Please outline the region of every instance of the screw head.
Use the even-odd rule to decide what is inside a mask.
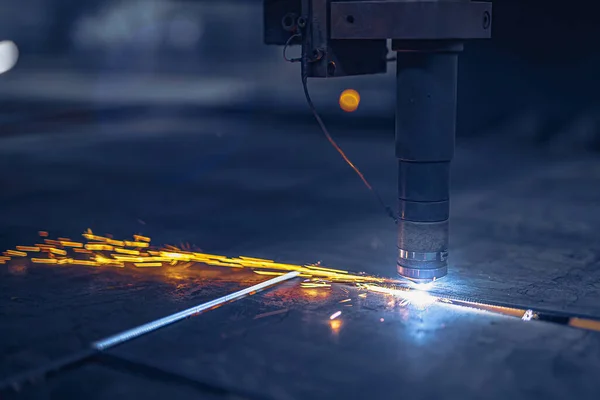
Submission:
[[[483,15],[482,24],[483,28],[488,30],[491,24],[491,16],[489,12],[487,11],[485,11]]]

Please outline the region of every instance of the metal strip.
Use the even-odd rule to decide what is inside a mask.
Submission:
[[[156,330],[202,312],[261,290],[273,285],[280,283],[298,276],[299,272],[295,271],[274,278],[250,287],[182,311],[171,315],[145,324],[117,334],[93,343],[91,348],[102,351]]]
[[[0,392],[10,390],[20,390],[23,385],[39,381],[41,378],[50,376],[66,369],[71,368],[81,363],[88,361],[93,357],[99,355],[98,351],[104,350],[158,329],[165,326],[228,302],[233,301],[293,278],[299,275],[299,272],[294,271],[247,288],[180,312],[143,325],[112,336],[93,343],[90,348],[85,349],[80,352],[48,364],[40,368],[34,369],[21,374],[10,377],[5,380],[0,382]]]

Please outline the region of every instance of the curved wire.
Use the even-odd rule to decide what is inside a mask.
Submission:
[[[312,101],[308,88],[308,63],[312,61],[308,56],[309,52],[307,40],[307,36],[301,33],[297,33],[288,39],[288,43],[299,35],[302,40],[301,69],[302,84],[306,100],[311,111],[326,138],[343,159],[355,172],[364,184],[375,196],[380,205],[383,207],[387,215],[397,224],[398,220],[394,212],[383,200],[379,193],[377,192],[359,169],[349,158],[333,138],[325,125]],[[308,24],[304,29],[305,32],[308,28]]]

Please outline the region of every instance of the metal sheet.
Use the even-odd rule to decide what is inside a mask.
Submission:
[[[359,393],[361,397],[388,398],[391,392],[400,391],[404,397],[417,399],[438,398],[477,399],[484,393],[491,399],[529,399],[534,392],[538,397],[555,399],[566,398],[594,399],[600,387],[593,377],[600,372],[596,359],[600,351],[600,336],[551,324],[491,314],[487,312],[441,304],[427,306],[407,305],[386,296],[372,293],[361,299],[354,290],[347,293],[335,287],[330,291],[305,291],[297,286],[278,289],[208,314],[205,318],[174,326],[111,351],[115,355],[237,390],[260,392],[267,398],[306,399],[354,398]]]

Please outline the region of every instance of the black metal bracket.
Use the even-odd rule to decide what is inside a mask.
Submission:
[[[491,37],[491,22],[492,4],[484,2],[462,1],[428,1],[363,1],[331,2],[330,33],[330,39],[360,39],[364,40],[385,39],[418,40],[448,40],[487,39]]]
[[[394,39],[398,43],[409,41],[458,41],[472,39],[486,39],[491,37],[492,4],[488,2],[476,2],[468,0],[424,0],[412,1],[390,0],[368,1],[300,0],[264,0],[264,43],[269,44],[284,45],[297,28],[297,19],[304,17],[309,20],[307,33],[312,54],[318,54],[319,58],[308,66],[308,77],[333,77],[385,73],[387,69],[388,48],[387,39]]]

